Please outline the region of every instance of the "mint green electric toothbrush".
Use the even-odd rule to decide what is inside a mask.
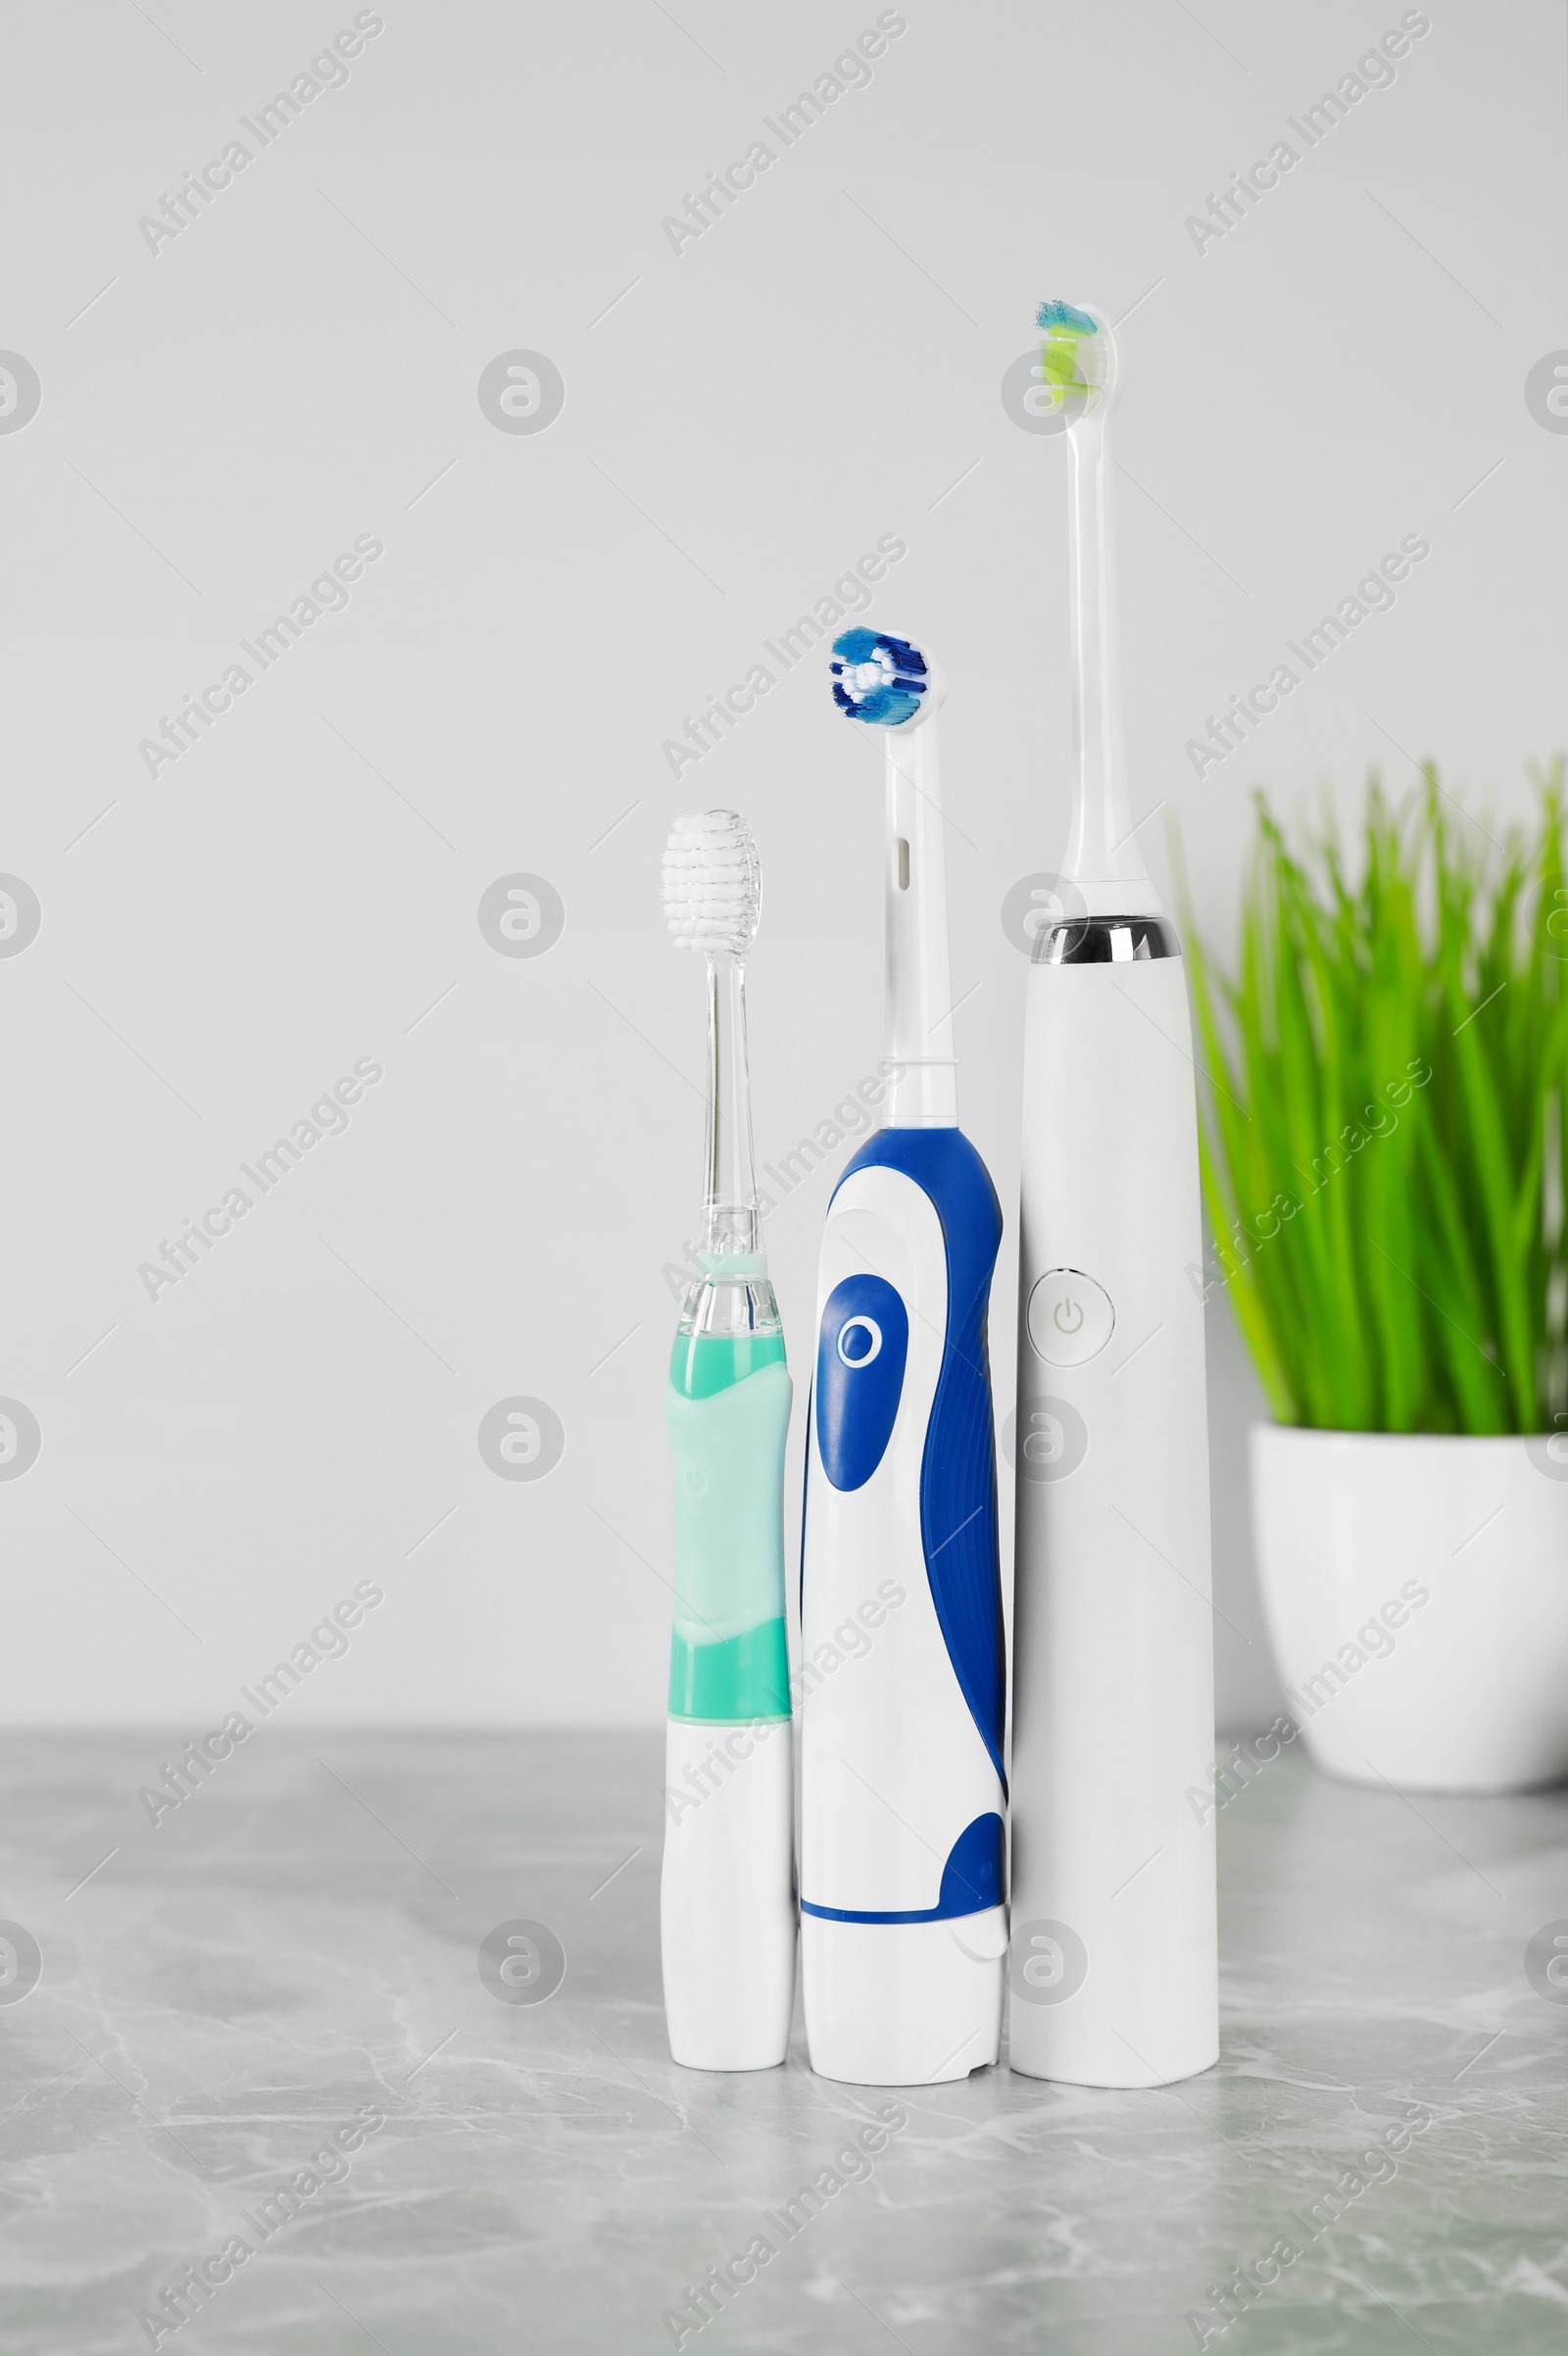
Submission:
[[[760,1245],[750,1116],[743,967],[760,920],[760,877],[755,840],[737,812],[718,810],[678,819],[662,859],[665,915],[676,945],[705,953],[710,990],[706,1203],[700,1271],[683,1304],[664,1399],[675,1462],[674,1602],[666,1747],[666,1829],[662,1884],[662,1945],[666,2021],[673,2059],[691,2068],[749,2071],[784,2061],[793,2006],[797,1922],[793,1865],[793,1749],[784,1605],[782,1481],[792,1392],[778,1311]]]

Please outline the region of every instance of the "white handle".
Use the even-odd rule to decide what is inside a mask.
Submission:
[[[672,2057],[688,2068],[738,2072],[776,2066],[786,2058],[794,1997],[797,1926],[793,1863],[793,1737],[789,1721],[698,1723],[667,1721],[664,1851],[662,1884],[662,1938],[664,2004]]]
[[[1030,967],[1025,1042],[1013,1692],[1010,2063],[1030,2075],[1123,2087],[1166,2083],[1206,2068],[1218,2057],[1213,1813],[1202,1806],[1214,1755],[1207,1448],[1194,1076],[1183,962],[1170,957],[1125,963]]]

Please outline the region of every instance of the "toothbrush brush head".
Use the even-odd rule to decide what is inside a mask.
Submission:
[[[830,666],[834,703],[849,718],[884,727],[899,727],[923,714],[932,681],[930,667],[920,648],[903,639],[857,625],[834,640]]]
[[[664,852],[662,868],[662,889],[667,926],[676,945],[711,955],[720,952],[743,957],[755,938],[760,917],[761,890],[760,863],[755,840],[745,820],[734,810],[718,810],[677,817]]]
[[[1054,298],[1040,303],[1035,321],[1042,335],[1042,378],[1054,412],[1069,408],[1075,416],[1103,406],[1109,397],[1114,369],[1114,348],[1108,326],[1093,313]]]

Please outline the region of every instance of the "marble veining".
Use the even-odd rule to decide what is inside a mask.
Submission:
[[[22,2001],[0,2001],[0,2258],[6,2356],[90,2356],[159,2346],[261,2356],[460,2356],[505,2350],[910,2352],[1050,2349],[1057,2356],[1170,2356],[1201,2344],[1229,2356],[1561,2351],[1568,2342],[1568,2008],[1531,1985],[1523,1950],[1543,1924],[1568,1915],[1568,1794],[1415,1800],[1330,1784],[1288,1750],[1221,1810],[1222,2062],[1201,2080],[1145,2094],[1043,2085],[997,2069],[932,2091],[845,2088],[810,2075],[799,2027],[786,2069],[740,2079],[681,2073],[663,2047],[657,1951],[662,1737],[272,1734],[152,1828],[135,1793],[164,1753],[147,1735],[17,1737],[2,1745],[5,1916],[37,1939],[43,1975]],[[500,2000],[478,1972],[480,1941],[519,1921],[547,1926],[564,1950],[564,1978],[544,2002]],[[177,2330],[161,2296],[207,2259],[208,2287]],[[731,2272],[707,2323],[688,2297],[715,2266]]]

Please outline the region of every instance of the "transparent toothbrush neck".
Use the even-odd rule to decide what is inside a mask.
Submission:
[[[1114,556],[1113,500],[1104,417],[1092,413],[1071,425],[1070,433],[1069,541],[1072,567],[1073,709],[1075,767],[1073,823],[1063,873],[1076,885],[1090,914],[1160,912],[1161,904],[1148,872],[1129,810],[1121,731],[1118,626]]]
[[[709,1081],[704,1222],[698,1260],[703,1273],[688,1291],[679,1326],[683,1334],[734,1335],[779,1331],[780,1320],[761,1247],[751,1119],[743,960],[725,950],[709,957]]]
[[[759,1251],[759,1218],[750,1106],[743,960],[724,950],[709,956],[709,1087],[703,1253],[717,1259],[754,1256]]]

